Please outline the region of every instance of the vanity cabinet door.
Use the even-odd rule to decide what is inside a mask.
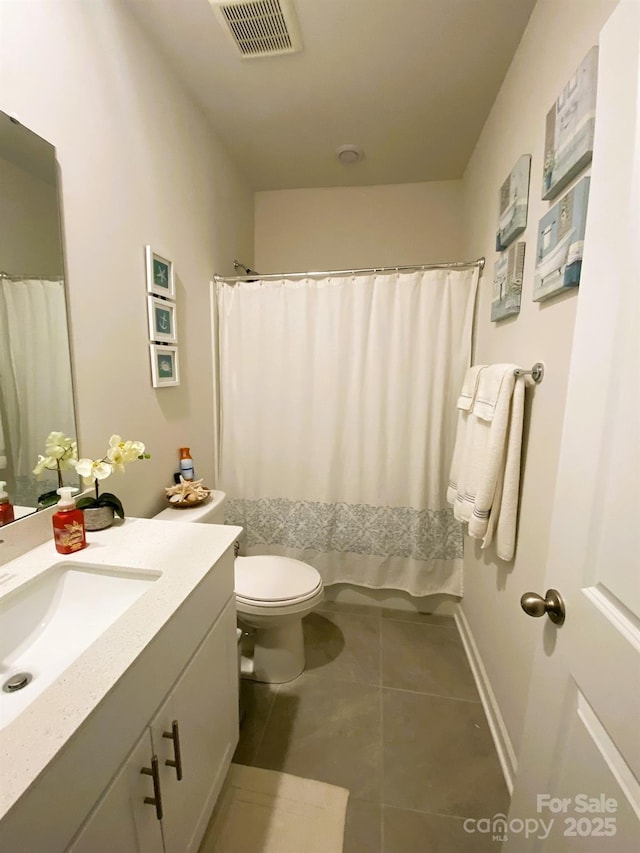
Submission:
[[[163,829],[166,853],[195,853],[201,841],[226,774],[238,739],[238,672],[235,600],[232,596],[151,724],[153,748],[159,759],[164,812]],[[179,741],[179,756],[176,743],[176,734]],[[183,779],[177,780],[179,769]]]
[[[161,825],[154,806],[145,803],[145,798],[154,796],[152,776],[141,774],[141,768],[151,768],[152,746],[150,730],[146,729],[119,772],[114,778],[77,837],[68,849],[67,853],[142,853],[163,853]]]

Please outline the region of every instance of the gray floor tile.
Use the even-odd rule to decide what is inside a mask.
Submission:
[[[380,620],[366,616],[330,611],[312,613],[303,620],[303,628],[305,640],[306,672],[322,677],[333,678],[367,684],[379,685],[381,677],[380,672]]]
[[[470,817],[483,817],[508,810],[508,794],[482,706],[478,703],[383,688],[383,804],[432,813]]]
[[[480,699],[462,642],[457,631],[444,630],[439,626],[382,620],[381,624],[382,680],[383,686],[476,701]]]
[[[241,679],[240,686],[242,722],[241,721],[239,742],[233,757],[235,763],[251,765],[263,736],[268,718],[271,712],[278,686]]]
[[[280,686],[264,735],[253,764],[263,767],[346,787],[354,798],[380,802],[382,776],[381,709],[379,687],[321,678],[305,673],[294,681]]]
[[[421,613],[389,608],[381,608],[381,619],[386,620],[408,622],[412,622],[450,628],[456,630],[456,624],[453,616],[448,616],[437,614]]]
[[[381,853],[382,838],[381,833],[381,804],[356,799],[350,797],[348,803],[345,829],[343,853]]]
[[[342,681],[353,681],[363,684],[380,684],[380,620],[354,613],[340,613],[327,610],[321,613],[310,613],[302,622],[306,660],[305,671],[324,678],[336,678]]]
[[[490,835],[465,832],[463,819],[428,814],[412,811],[398,809],[384,806],[383,811],[383,853],[500,853],[501,842],[492,842]]]

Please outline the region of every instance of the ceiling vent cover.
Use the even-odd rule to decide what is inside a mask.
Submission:
[[[251,58],[286,54],[301,50],[302,46],[298,27],[289,0],[255,0],[248,2],[244,0],[209,0],[224,28],[243,58]]]

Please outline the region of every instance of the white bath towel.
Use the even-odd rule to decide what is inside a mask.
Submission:
[[[515,548],[515,533],[520,475],[520,458],[524,404],[525,378],[514,376],[515,364],[497,364],[488,366],[480,372],[475,401],[470,412],[459,412],[458,429],[447,497],[448,501],[453,504],[455,518],[468,524],[469,535],[483,540],[482,548],[490,545],[495,532],[498,557],[507,560],[512,559]]]

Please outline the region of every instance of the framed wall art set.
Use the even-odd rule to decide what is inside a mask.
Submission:
[[[542,200],[555,200],[592,160],[595,123],[598,47],[593,47],[564,87],[546,116],[541,195]],[[589,176],[576,183],[550,207],[538,224],[532,301],[543,301],[579,284],[580,280],[589,192]],[[494,267],[491,320],[496,322],[519,313],[524,269],[525,242],[513,242],[526,229],[528,208],[531,156],[522,154],[499,190],[496,250],[500,253]]]
[[[179,385],[180,381],[177,339],[177,315],[174,270],[172,261],[153,251],[150,245],[146,245],[145,252],[146,284],[152,384],[155,388]]]

